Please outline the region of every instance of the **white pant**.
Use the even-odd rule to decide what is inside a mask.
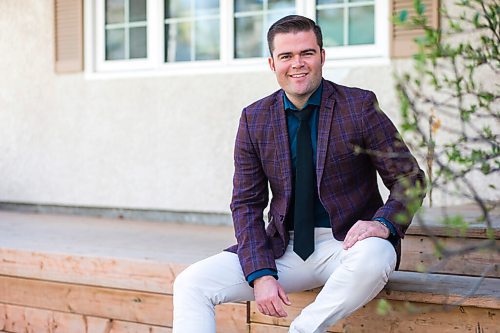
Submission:
[[[323,333],[331,325],[350,314],[367,303],[377,295],[385,285],[396,264],[396,254],[392,245],[386,240],[374,237],[368,238],[358,242],[348,250],[343,250],[341,242],[334,239],[330,228],[315,228],[315,252],[304,262],[293,250],[293,232],[291,232],[290,242],[284,255],[276,260],[279,282],[287,293],[296,292],[323,286],[315,301],[303,309],[300,315],[292,322],[289,333]],[[174,281],[174,300],[173,333],[216,333],[214,306],[222,303],[254,300],[253,290],[246,281],[236,254],[228,252],[222,252],[192,265],[182,272]]]

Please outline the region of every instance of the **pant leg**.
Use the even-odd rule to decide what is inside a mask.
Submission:
[[[370,237],[358,242],[348,250],[341,249],[342,243],[334,240],[334,246],[339,247],[339,254],[332,260],[324,271],[329,276],[322,290],[318,295],[315,301],[306,307],[290,326],[289,333],[324,333],[329,326],[346,317],[372,299],[383,289],[396,265],[396,254],[392,245],[386,240],[374,237]]]
[[[174,310],[173,333],[215,333],[215,306],[222,303],[254,300],[253,290],[247,283],[236,254],[228,252],[223,252],[191,265],[176,278],[174,285]],[[318,254],[317,250],[305,263],[293,250],[293,233],[291,233],[291,241],[286,250],[284,255],[276,260],[279,279],[278,281],[287,293],[296,292],[321,286],[325,283],[315,275],[313,265]],[[331,229],[317,228],[315,232],[316,246],[324,248],[324,242],[333,239]]]
[[[228,302],[244,301],[253,299],[253,290],[246,281],[236,254],[228,252],[223,252],[198,262],[190,266],[178,275],[174,282],[173,313],[173,333],[215,333],[215,305]]]

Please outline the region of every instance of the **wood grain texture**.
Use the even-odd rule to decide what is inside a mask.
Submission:
[[[155,326],[88,316],[77,314],[11,305],[0,304],[0,328],[6,332],[19,333],[171,333],[172,329],[168,327]]]
[[[402,243],[402,257],[399,269],[405,271],[418,271],[423,268],[434,273],[439,273],[463,275],[493,277],[500,278],[500,252],[494,249],[473,251],[466,254],[454,256],[448,259],[435,255],[435,247],[430,238],[418,235],[407,235]],[[453,251],[468,246],[477,246],[484,243],[485,239],[467,238],[459,238],[437,237],[437,240],[447,249]],[[500,250],[500,240],[495,240],[495,247]]]
[[[188,265],[182,264],[160,262],[151,260],[138,260],[118,258],[99,257],[28,251],[14,249],[0,248],[0,275],[15,276],[45,280],[97,286],[127,289],[150,292],[172,294],[173,282],[177,275]]]
[[[394,272],[390,277],[389,282],[377,297],[395,300],[440,304],[458,304],[466,306],[480,307],[494,309],[500,309],[500,279],[490,278],[484,278],[453,275],[435,274],[427,274],[412,272]]]
[[[410,303],[402,301],[390,301],[390,310],[384,315],[377,314],[377,301],[373,300],[347,318],[330,327],[327,332],[371,333],[375,332],[394,333],[428,333],[432,332],[447,333],[467,332],[484,333],[498,333],[499,329],[500,311],[496,310],[457,306],[453,307],[444,307],[440,305],[431,305],[423,303]],[[306,300],[299,300],[296,296],[292,296],[292,306],[286,308],[290,318],[280,319],[273,318],[259,314],[253,303],[250,308],[250,333],[277,333],[286,332],[286,328],[300,312],[304,302],[312,301],[313,297]]]
[[[120,289],[115,289],[82,285],[69,284],[56,282],[0,276],[0,303],[16,305],[26,307],[91,316],[158,326],[172,327],[172,312],[173,308],[171,295],[144,292]],[[245,303],[228,303],[216,307],[216,320],[221,332],[246,333],[247,308]]]

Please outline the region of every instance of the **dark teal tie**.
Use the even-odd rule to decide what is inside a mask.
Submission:
[[[297,147],[296,166],[295,189],[294,228],[294,241],[293,250],[305,261],[314,251],[314,202],[315,180],[313,158],[313,153],[310,128],[308,121],[311,115],[313,107],[309,106],[304,109],[293,113],[299,120],[300,122],[297,134]]]

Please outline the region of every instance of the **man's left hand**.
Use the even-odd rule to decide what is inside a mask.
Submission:
[[[369,221],[359,220],[354,224],[348,232],[344,240],[343,246],[344,250],[351,248],[355,243],[366,238],[371,237],[377,237],[385,239],[389,237],[390,233],[389,229],[385,226],[377,221]]]

